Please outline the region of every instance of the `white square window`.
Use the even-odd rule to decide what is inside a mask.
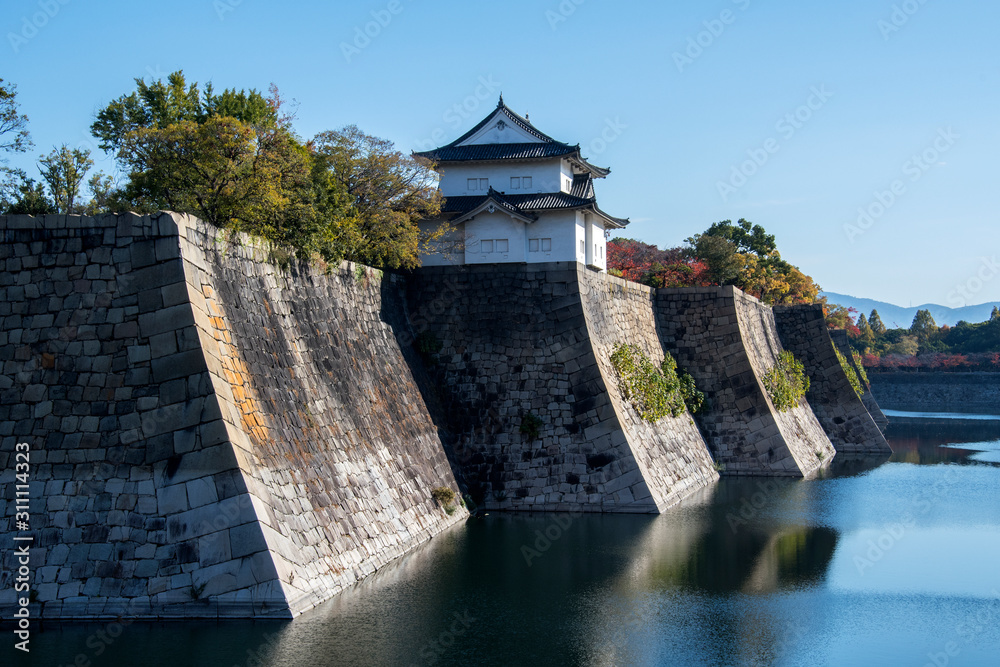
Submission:
[[[523,189],[530,189],[532,186],[532,177],[526,176],[521,178],[522,184]]]
[[[507,253],[509,249],[508,239],[499,239],[495,241],[495,249],[497,253]]]
[[[539,239],[529,239],[529,252],[539,252]]]
[[[488,190],[489,188],[489,179],[487,178],[480,178],[479,181],[479,186],[481,190]]]
[[[543,252],[547,252],[551,251],[551,238],[541,238],[541,249]]]
[[[494,248],[494,244],[493,240],[482,240],[481,243],[481,253],[492,253]]]
[[[581,255],[585,253],[585,241],[580,239],[579,244],[579,251]]]
[[[474,178],[469,178],[467,186],[468,190],[474,190],[478,189],[478,180],[480,179]]]
[[[521,180],[520,177],[510,177],[510,189],[520,189],[520,184]]]

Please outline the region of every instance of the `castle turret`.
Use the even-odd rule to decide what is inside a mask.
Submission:
[[[477,125],[449,145],[413,155],[431,161],[440,175],[440,189],[445,199],[439,219],[422,223],[423,229],[433,229],[448,221],[452,230],[436,242],[433,252],[421,256],[424,265],[574,261],[602,271],[606,269],[606,231],[625,227],[630,221],[608,215],[597,206],[593,180],[606,177],[611,171],[591,164],[581,155],[580,146],[556,141],[506,106],[501,95],[497,107]]]

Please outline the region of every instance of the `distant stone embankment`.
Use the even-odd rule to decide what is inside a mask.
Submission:
[[[945,412],[1000,414],[1000,373],[970,372],[882,372],[869,374],[872,393],[882,408],[904,411]]]

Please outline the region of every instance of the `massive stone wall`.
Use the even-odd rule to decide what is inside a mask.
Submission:
[[[887,409],[906,411],[947,412],[1000,414],[1000,374],[992,373],[889,372],[885,373],[869,373],[872,392],[880,405]]]
[[[467,515],[462,508],[449,516],[430,499],[435,486],[458,487],[397,337],[403,327],[400,286],[367,270],[344,266],[328,275],[300,267],[288,273],[263,260],[258,249],[230,245],[203,223],[182,215],[0,218],[0,257],[6,269],[0,278],[0,359],[5,367],[0,382],[0,531],[8,540],[14,532],[15,443],[30,445],[32,570],[36,617],[144,616],[291,616],[317,603]],[[0,579],[0,607],[13,606],[13,550],[5,550]]]
[[[858,454],[891,454],[890,449],[881,431],[851,384],[836,355],[833,342],[828,332],[822,305],[776,306],[773,310],[783,345],[803,363],[810,379],[810,388],[806,396],[816,415],[838,452]],[[854,363],[849,349],[844,357],[848,364]]]
[[[865,368],[859,364],[850,345],[847,332],[842,329],[828,330],[834,345],[848,361],[861,379],[865,374]],[[863,394],[861,398],[863,405],[868,411],[871,417],[882,433],[886,431],[889,421],[882,411],[869,385],[863,383]]]
[[[717,478],[705,445],[688,417],[668,418],[655,425],[645,424],[621,401],[608,357],[614,342],[636,342],[656,359],[663,359],[652,319],[649,290],[593,273],[575,263],[545,264],[423,268],[410,277],[409,302],[414,330],[437,339],[443,348],[435,356],[446,411],[461,440],[455,450],[474,496],[488,507],[518,510],[566,510],[616,512],[657,512],[692,490]],[[521,433],[521,425],[527,416],[541,420],[537,439]]]
[[[810,475],[834,456],[835,450],[806,401],[786,412],[776,411],[760,379],[775,363],[782,349],[771,309],[731,286],[659,290],[656,296],[657,324],[666,350],[674,355],[680,367],[688,371],[707,396],[707,407],[696,417],[716,459],[724,465],[726,474],[745,475]]]

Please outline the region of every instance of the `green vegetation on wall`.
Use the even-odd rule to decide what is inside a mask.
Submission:
[[[847,377],[849,382],[859,398],[863,396],[864,390],[858,375],[844,354],[843,354],[834,346],[833,348],[839,363],[844,372]]]
[[[642,419],[651,423],[669,415],[677,418],[688,409],[693,413],[698,411],[704,403],[704,394],[696,389],[693,378],[684,371],[678,372],[675,360],[667,353],[659,369],[637,345],[616,343],[611,356],[612,364],[619,378],[619,389],[622,395],[636,410]]]
[[[856,350],[852,350],[854,366],[857,370],[857,373],[862,383],[864,388],[870,388],[870,381],[865,370],[861,356]]]
[[[803,364],[795,358],[791,351],[784,351],[779,355],[776,365],[767,371],[762,379],[765,387],[776,409],[781,412],[794,408],[805,395],[810,386],[810,382],[805,373]]]

